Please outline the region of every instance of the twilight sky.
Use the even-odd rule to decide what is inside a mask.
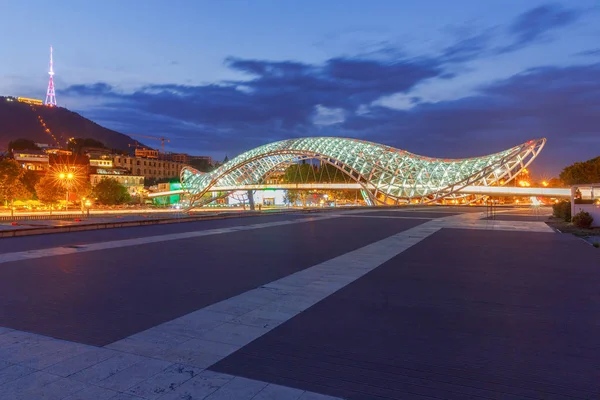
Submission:
[[[600,156],[600,5],[598,0],[543,1],[531,0],[428,0],[406,2],[394,0],[217,0],[127,0],[79,1],[3,0],[0,22],[4,33],[0,57],[0,94],[44,98],[47,81],[48,47],[54,45],[57,102],[105,126],[124,133],[164,135],[172,139],[168,150],[211,155],[219,160],[271,141],[300,136],[347,136],[379,142],[427,156],[468,157],[493,153],[537,137],[547,137],[548,143],[532,169],[546,178],[556,174],[568,163]]]

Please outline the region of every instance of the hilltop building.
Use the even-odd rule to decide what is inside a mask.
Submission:
[[[17,151],[13,151],[13,157],[23,168],[28,170],[42,173],[49,169],[49,154],[42,150],[19,150]]]
[[[131,196],[132,195],[138,195],[144,188],[144,176],[132,174],[128,169],[115,166],[114,163],[112,154],[107,154],[103,151],[93,151],[86,153],[89,160],[90,172],[89,177],[91,185],[95,186],[103,180],[109,178],[115,180],[127,188]]]

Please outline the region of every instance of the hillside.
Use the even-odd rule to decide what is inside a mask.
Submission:
[[[14,101],[7,101],[8,98],[0,96],[0,150],[6,150],[9,142],[19,138],[30,139],[37,143],[56,145],[58,141],[63,146],[70,137],[83,138],[91,138],[104,143],[106,147],[126,151],[131,151],[129,144],[134,144],[135,140],[124,134],[105,128],[82,116],[65,108],[59,107],[34,106]],[[45,128],[42,123],[46,124]]]

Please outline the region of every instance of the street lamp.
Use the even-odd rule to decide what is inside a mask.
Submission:
[[[65,187],[66,189],[66,196],[65,211],[68,211],[69,191],[69,187],[74,177],[73,173],[69,172],[67,173],[61,173],[59,174],[59,178]]]
[[[90,213],[91,201],[88,199],[86,199],[85,202],[85,206],[87,210],[87,215],[89,218]]]

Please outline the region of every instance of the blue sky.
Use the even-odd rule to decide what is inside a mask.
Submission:
[[[63,0],[53,2],[6,0],[0,18],[6,45],[0,46],[0,64],[0,94],[43,98],[47,82],[48,46],[54,45],[57,102],[107,127],[126,133],[170,136],[170,150],[225,157],[271,141],[290,137],[328,135],[355,137],[383,143],[424,155],[447,157],[468,157],[492,153],[536,137],[548,137],[548,144],[533,169],[542,175],[555,175],[568,163],[600,155],[600,9],[597,0],[558,1],[512,0],[335,1],[329,0],[114,1],[90,2]]]

